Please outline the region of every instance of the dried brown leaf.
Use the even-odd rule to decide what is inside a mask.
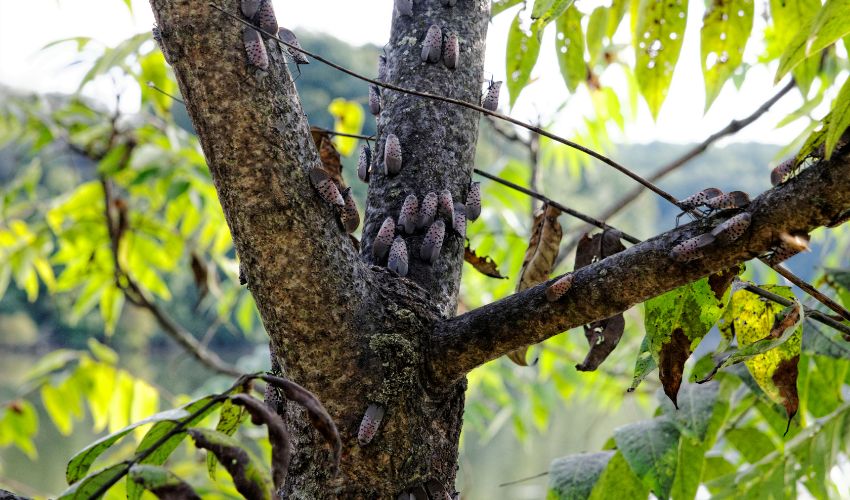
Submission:
[[[246,394],[238,394],[231,397],[233,403],[244,407],[250,413],[255,424],[265,424],[268,429],[268,436],[272,449],[271,461],[273,481],[276,489],[282,487],[285,481],[291,457],[290,448],[290,438],[283,421],[279,415],[271,410],[267,404]]]
[[[691,342],[687,337],[681,328],[677,328],[672,332],[670,341],[662,346],[659,355],[659,376],[665,393],[678,409],[677,400],[678,391],[681,385],[684,365],[691,353]]]
[[[342,177],[342,165],[339,153],[334,145],[330,134],[322,130],[315,127],[311,127],[311,134],[319,154],[322,164],[322,168],[338,186],[341,192],[348,187]]]
[[[507,277],[503,276],[499,271],[496,263],[488,256],[480,256],[476,254],[475,250],[470,248],[469,243],[467,242],[464,249],[464,260],[471,265],[478,271],[486,276],[498,279],[507,279]]]

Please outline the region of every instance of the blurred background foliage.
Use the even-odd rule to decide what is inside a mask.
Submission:
[[[266,338],[249,292],[239,285],[237,259],[204,159],[183,106],[171,71],[149,33],[140,33],[111,48],[84,37],[56,42],[77,44],[80,62],[92,67],[79,86],[111,80],[114,92],[97,100],[75,95],[36,95],[0,88],[0,368],[0,486],[28,495],[49,496],[64,490],[64,465],[71,455],[103,432],[117,430],[156,412],[228,386],[232,378],[211,372],[174,344],[150,309],[130,304],[140,293],[212,351],[245,372],[269,368]],[[532,349],[533,367],[516,367],[503,358],[470,373],[458,486],[466,498],[538,498],[547,494],[546,477],[501,488],[498,483],[547,471],[555,457],[610,448],[614,429],[670,412],[655,375],[627,394],[644,330],[641,306],[626,312],[626,331],[620,346],[597,372],[577,372],[588,346],[579,330],[562,334]],[[722,493],[735,485],[737,469],[758,488],[766,484],[823,498],[838,498],[850,488],[846,450],[835,444],[848,438],[848,347],[842,340],[807,349],[804,341],[799,386],[802,418],[785,438],[783,412],[747,384],[746,372],[722,378],[713,401],[729,406],[720,418],[724,429],[710,439],[702,483],[715,482],[711,492]],[[689,144],[612,144],[608,131],[634,118],[641,94],[655,115],[672,73],[634,72],[630,46],[615,43],[614,33],[645,22],[646,2],[620,0],[589,10],[580,2],[502,0],[494,2],[493,14],[515,15],[506,55],[511,103],[530,80],[540,46],[536,35],[553,22],[565,88],[588,87],[594,110],[586,116],[556,116],[577,123],[572,139],[617,159],[644,175],[690,151]],[[707,186],[758,193],[768,188],[770,167],[796,150],[821,123],[823,107],[847,73],[847,38],[792,67],[805,106],[777,126],[799,119],[812,123],[798,140],[784,148],[766,144],[735,144],[712,148],[663,180],[663,187],[681,198]],[[559,144],[543,139],[532,156],[524,144],[530,137],[483,118],[475,166],[595,216],[633,187],[631,181]],[[506,297],[515,289],[537,203],[515,191],[483,179],[483,216],[468,228],[470,247],[494,259],[506,280],[496,280],[465,267],[460,312]],[[296,84],[311,125],[374,135],[374,120],[366,116],[367,88],[362,82],[317,63],[302,68]],[[850,308],[847,227],[813,233],[812,252],[795,257],[790,266],[801,276],[829,290]],[[764,35],[765,49],[756,61],[736,61],[721,72],[706,67],[707,108],[727,80],[739,86],[749,65],[777,63],[794,39],[777,16]],[[671,228],[676,209],[647,194],[607,222],[643,239]],[[325,34],[299,33],[302,45],[367,76],[375,72],[378,46],[351,47]],[[223,473],[215,483],[203,480],[206,466],[191,447],[171,458],[172,470],[203,488],[204,498],[231,497],[235,492]],[[367,189],[354,175],[357,143],[340,138],[346,177],[362,208]],[[780,281],[774,273],[752,265],[744,276],[764,284]],[[737,0],[745,19],[775,11],[751,1]],[[561,216],[565,243],[580,235],[584,223]],[[713,330],[693,358],[709,353],[720,339]],[[606,87],[609,72],[625,74],[626,88]],[[811,13],[820,8],[818,0],[786,0]],[[130,442],[106,454],[114,460],[133,452]],[[739,27],[729,44],[745,44],[751,33]],[[131,95],[139,97],[132,113],[121,112]],[[572,270],[571,255],[555,271]],[[741,113],[749,113],[760,103],[743,103]],[[256,447],[268,446],[255,431]],[[807,321],[803,338],[816,329]],[[119,487],[109,497],[123,497]]]

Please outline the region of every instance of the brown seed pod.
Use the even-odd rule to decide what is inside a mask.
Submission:
[[[359,213],[357,207],[356,202],[351,192],[351,188],[347,188],[343,193],[344,205],[340,215],[341,221],[347,233],[351,234],[359,227],[360,221]]]
[[[435,263],[439,256],[445,235],[445,223],[441,220],[436,220],[430,227],[424,238],[420,251],[420,258],[425,261],[429,262],[431,264]]]
[[[243,16],[249,20],[253,19],[259,9],[262,0],[241,0],[240,7]]]
[[[358,433],[358,442],[360,446],[366,446],[373,440],[379,428],[385,412],[385,410],[383,406],[376,404],[370,404],[367,409],[361,421]]]
[[[336,184],[324,170],[318,167],[311,169],[309,175],[311,182],[322,198],[327,203],[341,207],[345,207],[345,202]]]
[[[731,242],[737,240],[747,229],[751,222],[751,215],[747,212],[742,212],[723,222],[712,230],[711,235],[726,242]]]
[[[452,227],[455,233],[459,235],[462,240],[466,238],[466,223],[467,225],[466,209],[464,204],[458,202],[454,204]]]
[[[264,0],[257,13],[257,22],[260,28],[265,32],[273,35],[278,32],[278,24],[272,3],[272,0]]]
[[[732,192],[711,198],[706,201],[705,204],[709,208],[717,210],[722,209],[731,209],[744,207],[750,203],[750,199],[748,194],[742,191],[732,191]]]
[[[454,33],[452,33],[447,36],[442,53],[442,58],[445,66],[452,70],[457,68],[459,60],[459,41],[458,36]]]
[[[553,302],[558,300],[568,292],[572,285],[574,276],[571,272],[561,277],[554,283],[546,288],[545,294],[548,301]]]
[[[294,32],[286,28],[282,27],[278,30],[278,37],[284,42],[300,50],[302,47]],[[304,53],[289,47],[284,46],[288,54],[290,55],[297,65],[308,64],[311,63]]]
[[[704,205],[708,200],[723,194],[722,191],[716,188],[707,188],[703,190],[679,201],[678,202],[679,207],[685,210],[690,210]]]
[[[376,116],[380,114],[382,106],[381,103],[381,93],[380,88],[376,85],[369,85],[369,107],[371,114]]]
[[[453,198],[451,193],[448,189],[444,189],[439,195],[438,204],[438,214],[443,217],[450,222],[453,220],[454,216],[453,212],[454,210],[454,205]]]
[[[442,31],[439,25],[433,24],[429,28],[424,38],[421,53],[421,59],[423,62],[434,63],[438,62],[440,59],[442,51]]]
[[[401,236],[397,236],[393,242],[389,252],[388,263],[388,268],[403,277],[407,275],[408,271],[408,255],[406,243]]]
[[[364,143],[361,148],[357,168],[358,178],[362,181],[368,183],[370,173],[372,158],[371,148],[368,143]]]
[[[777,165],[772,171],[770,176],[772,185],[776,186],[784,182],[788,176],[792,173],[795,167],[795,158],[790,158]]]
[[[689,239],[675,246],[669,253],[670,258],[678,262],[688,262],[702,258],[704,254],[703,249],[715,241],[715,237],[710,233],[705,233]]]
[[[246,26],[243,30],[243,41],[249,64],[250,64],[263,70],[267,70],[269,66],[269,60],[265,45],[259,32],[250,27]]]
[[[416,229],[419,216],[419,205],[417,197],[413,194],[409,194],[406,198],[400,211],[398,222],[399,226],[402,226],[404,230],[407,234],[412,234]]]
[[[481,191],[480,182],[472,182],[470,185],[466,202],[466,213],[468,220],[477,220],[481,212]]]
[[[436,216],[438,204],[438,195],[434,192],[429,192],[423,199],[420,208],[420,214],[418,224],[418,228],[430,227],[434,221]]]
[[[395,0],[395,9],[400,15],[413,16],[413,0]]]
[[[382,260],[388,252],[393,242],[396,224],[392,217],[387,217],[382,224],[373,243],[372,252],[374,260]]]
[[[386,139],[384,146],[384,169],[386,175],[395,175],[401,170],[402,164],[402,151],[399,139],[395,134],[389,134]]]
[[[482,107],[490,111],[495,112],[498,107],[500,90],[502,82],[500,81],[495,81],[491,80],[489,83],[488,88],[482,102]]]

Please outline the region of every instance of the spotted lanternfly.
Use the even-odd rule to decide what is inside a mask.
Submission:
[[[242,0],[240,5],[242,14],[249,20],[253,19],[259,9],[262,0]]]
[[[746,231],[749,226],[752,218],[748,212],[743,212],[732,217],[714,228],[711,233],[714,237],[718,237],[728,242],[735,241]]]
[[[553,302],[558,300],[568,292],[573,282],[574,275],[571,273],[563,276],[550,286],[548,286],[545,292],[546,297],[549,302]]]
[[[436,216],[438,204],[438,195],[434,192],[429,192],[423,199],[420,208],[420,215],[418,223],[418,227],[421,228],[430,227],[433,223]]]
[[[770,265],[777,265],[805,250],[809,251],[809,238],[808,234],[791,235],[787,233],[781,233],[780,238],[781,242],[773,248],[771,255],[766,259]]]
[[[502,82],[500,81],[495,81],[491,80],[488,85],[488,89],[482,101],[482,107],[490,111],[496,111],[498,106],[499,100],[500,89]]]
[[[381,260],[385,257],[393,242],[396,224],[392,217],[387,217],[382,224],[377,234],[373,243],[372,250],[373,258],[376,260]]]
[[[369,107],[371,114],[377,116],[381,111],[381,95],[380,88],[376,85],[369,85]]]
[[[715,237],[709,233],[705,233],[689,239],[675,246],[669,253],[670,258],[678,262],[687,262],[702,258],[704,254],[703,249],[715,241]]]
[[[455,233],[459,235],[462,240],[465,239],[466,231],[467,218],[465,205],[459,202],[454,204],[452,227]]]
[[[358,442],[360,446],[364,446],[370,443],[374,438],[379,428],[385,412],[385,410],[381,405],[375,404],[370,404],[362,418],[358,433]]]
[[[265,32],[272,35],[278,33],[278,28],[279,26],[277,21],[272,3],[272,0],[264,0],[257,13],[257,22],[260,28]]]
[[[402,277],[406,276],[408,272],[408,255],[406,243],[401,236],[397,236],[393,242],[389,252],[388,264],[387,267],[398,274]]]
[[[263,70],[267,70],[269,66],[269,58],[264,44],[259,32],[250,27],[246,26],[243,31],[243,40],[249,64],[257,67]]]
[[[284,42],[300,50],[302,47],[295,34],[289,29],[281,27],[277,32],[279,38]],[[292,58],[297,65],[309,64],[310,62],[306,55],[299,51],[285,46],[286,51]]]
[[[706,206],[712,209],[730,209],[744,207],[750,203],[750,199],[748,194],[742,191],[735,191],[718,196],[708,199],[705,203]]]
[[[716,188],[706,188],[706,189],[678,201],[677,203],[682,210],[691,210],[704,205],[709,199],[722,195],[722,191]]]
[[[402,162],[402,152],[400,142],[398,138],[395,134],[389,134],[386,139],[384,147],[384,169],[386,175],[395,175],[401,170]]]
[[[371,149],[368,143],[364,143],[361,148],[359,156],[357,170],[358,178],[362,181],[368,183],[372,159]]]
[[[774,186],[778,185],[784,182],[787,177],[793,172],[795,165],[795,159],[791,158],[781,163],[774,168],[771,173],[771,184]]]
[[[351,188],[349,187],[343,192],[344,206],[340,215],[341,221],[347,233],[352,233],[359,227],[360,221],[360,217],[355,200],[351,192]]]
[[[400,15],[412,16],[413,12],[413,0],[395,0],[395,8]]]
[[[439,25],[433,24],[429,28],[424,38],[421,53],[421,60],[424,62],[435,63],[439,61],[442,53],[442,31]]]
[[[458,36],[454,33],[449,34],[443,47],[442,58],[446,67],[450,69],[456,69],[459,58],[459,43]]]
[[[325,171],[320,168],[311,168],[309,175],[311,182],[321,196],[327,203],[344,208],[345,202],[336,184],[328,175]]]
[[[429,228],[424,238],[420,251],[420,258],[432,264],[438,259],[445,235],[445,223],[441,220],[436,220]]]
[[[419,205],[417,197],[413,194],[409,194],[406,198],[401,209],[398,219],[398,225],[402,227],[407,234],[412,234],[415,230],[417,226],[419,215]]]
[[[481,210],[481,191],[480,182],[471,182],[466,201],[466,215],[468,219],[474,221],[480,216]]]
[[[454,216],[453,212],[454,210],[454,204],[451,192],[447,188],[439,194],[438,205],[438,214],[443,217],[450,222],[453,220]]]

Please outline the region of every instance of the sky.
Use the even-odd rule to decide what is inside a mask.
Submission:
[[[86,68],[84,64],[69,64],[75,49],[69,44],[42,50],[50,42],[69,37],[89,36],[111,46],[134,34],[151,28],[154,20],[146,0],[133,0],[134,15],[130,15],[121,0],[0,0],[0,83],[21,89],[73,92]],[[704,10],[703,1],[691,0],[684,44],[671,89],[657,121],[653,121],[645,104],[640,101],[637,119],[624,132],[613,134],[613,141],[639,143],[658,141],[678,143],[698,142],[736,118],[744,118],[781,87],[773,85],[773,68],[752,68],[740,92],[729,82],[710,111],[704,115],[704,96],[702,75],[699,63],[699,30]],[[354,45],[371,43],[382,47],[389,37],[393,0],[273,0],[279,23],[294,29],[328,33]],[[510,115],[521,120],[533,121],[562,102],[568,95],[555,58],[553,29],[549,29],[543,39],[540,58],[532,76],[533,82],[521,95]],[[780,129],[774,127],[779,120],[803,103],[796,90],[788,95],[760,120],[725,142],[752,141],[787,144],[802,131],[806,124],[801,120]],[[485,70],[504,80],[506,36],[517,7],[496,17],[489,28]],[[556,133],[568,134],[582,121],[577,118],[591,110],[586,91],[580,90],[551,125]],[[101,82],[87,91],[94,94],[109,95],[113,92],[112,82]],[[605,4],[607,0],[579,0],[578,6],[588,13],[596,4]],[[754,60],[760,45],[750,42],[744,60]],[[765,23],[760,17],[761,2],[756,2],[756,31],[760,32]],[[603,83],[621,89],[623,83],[615,78],[603,78]],[[617,34],[627,43],[627,22]],[[502,111],[507,109],[507,92],[503,90]]]

